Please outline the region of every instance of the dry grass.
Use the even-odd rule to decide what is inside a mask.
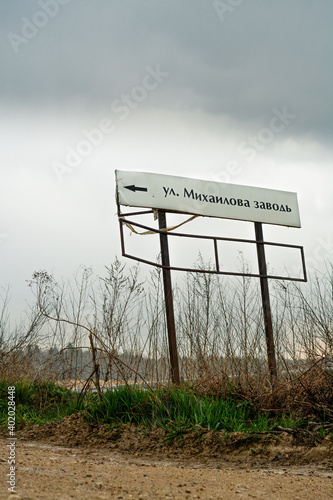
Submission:
[[[287,412],[323,421],[332,419],[333,387],[333,302],[332,297],[333,275],[329,267],[327,274],[319,276],[313,275],[309,284],[296,285],[290,282],[271,284],[272,307],[279,376],[279,386],[272,392],[267,368],[265,338],[258,281],[245,278],[236,280],[222,279],[214,275],[190,274],[174,287],[177,327],[177,335],[181,377],[199,392],[220,396],[251,400],[257,409],[278,412]],[[20,379],[61,381],[65,386],[83,387],[81,381],[90,379],[85,389],[94,386],[145,384],[150,387],[164,385],[170,381],[168,348],[160,271],[154,270],[147,280],[141,281],[139,267],[132,267],[129,271],[116,259],[103,278],[95,278],[89,269],[82,269],[71,283],[59,286],[52,277],[45,272],[35,273],[30,285],[37,301],[26,324],[21,324],[12,331],[9,326],[8,301],[4,296],[4,305],[0,320],[0,378],[15,381]]]

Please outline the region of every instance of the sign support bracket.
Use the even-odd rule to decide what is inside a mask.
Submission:
[[[262,301],[267,349],[268,364],[270,375],[270,381],[272,388],[276,388],[277,378],[277,366],[274,342],[272,321],[269,290],[267,275],[267,268],[264,245],[262,223],[258,222],[255,222],[255,230],[257,251],[260,281]]]
[[[163,269],[163,277],[167,324],[171,370],[171,376],[172,382],[176,385],[180,385],[179,365],[177,348],[176,335],[174,312],[172,287],[169,255],[168,238],[167,232],[160,232],[160,241],[161,257]],[[166,218],[166,214],[164,210],[158,210],[158,217],[159,229],[162,230],[167,228]]]

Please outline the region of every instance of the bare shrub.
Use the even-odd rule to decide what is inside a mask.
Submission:
[[[328,266],[326,274],[313,276],[308,284],[297,285],[291,282],[271,282],[272,309],[279,378],[279,385],[273,392],[269,380],[259,281],[248,278],[222,278],[212,274],[191,273],[178,280],[174,286],[174,295],[179,359],[182,380],[193,385],[198,391],[209,392],[221,396],[231,395],[251,399],[258,408],[276,410],[280,407],[292,412],[296,407],[309,414],[330,416],[329,406],[332,402],[333,277],[332,268]],[[8,310],[8,292],[2,296],[3,305],[0,317],[0,334],[1,376],[15,379],[19,377],[53,379],[82,388],[84,380],[88,380],[87,389],[93,384],[98,392],[108,385],[135,384],[161,385],[170,383],[170,371],[161,271],[155,268],[145,280],[141,279],[139,265],[128,268],[117,259],[107,268],[105,277],[94,277],[91,269],[81,268],[70,284],[59,284],[46,271],[36,272],[29,284],[36,296],[36,305],[30,309],[27,321],[10,330]],[[208,267],[200,257],[196,266]],[[247,270],[246,264],[241,257],[240,264],[242,270]]]

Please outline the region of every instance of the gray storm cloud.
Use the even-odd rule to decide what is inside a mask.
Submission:
[[[3,100],[15,100],[67,106],[72,103],[87,111],[105,106],[142,80],[146,65],[160,64],[162,69],[170,73],[169,81],[152,96],[150,101],[154,106],[175,109],[196,109],[213,114],[230,117],[243,126],[262,126],[272,113],[272,108],[285,106],[298,117],[293,128],[293,134],[313,135],[319,140],[326,141],[330,133],[330,104],[332,100],[332,34],[331,25],[333,6],[329,1],[279,1],[256,0],[251,2],[219,1],[151,1],[130,2],[126,0],[111,2],[104,0],[93,2],[73,0],[23,0],[12,3],[1,1],[2,47],[2,71],[1,96]]]
[[[79,264],[91,265],[100,273],[120,250],[114,191],[114,170],[144,171],[298,192],[303,229],[291,232],[275,226],[264,228],[268,239],[304,245],[307,257],[313,268],[319,268],[332,254],[332,146],[332,32],[333,4],[331,0],[51,0],[0,0],[0,142],[0,214],[0,286],[12,282],[14,307],[23,309],[28,292],[25,281],[37,269],[46,269],[66,278],[76,271]],[[241,223],[229,227],[231,236],[240,236],[240,227],[250,232],[243,237],[252,237],[251,228]],[[145,255],[147,242],[133,237],[128,240]],[[198,233],[213,221],[198,220]],[[187,253],[180,251],[179,256],[187,258]]]

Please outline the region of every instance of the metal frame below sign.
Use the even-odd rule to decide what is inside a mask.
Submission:
[[[270,381],[272,388],[276,387],[277,381],[277,369],[272,322],[268,283],[268,279],[274,279],[303,282],[307,282],[307,277],[303,246],[264,241],[261,222],[254,222],[256,240],[187,234],[167,231],[166,210],[162,209],[157,209],[159,229],[152,228],[128,219],[127,217],[156,213],[156,211],[148,210],[123,214],[120,209],[120,205],[117,198],[118,213],[121,241],[122,256],[157,267],[162,269],[163,276],[169,348],[172,382],[180,385],[180,377],[177,348],[171,277],[171,270],[180,271],[211,274],[260,278],[261,291],[269,371],[270,375]],[[170,265],[168,242],[168,236],[209,240],[213,241],[215,258],[215,269],[203,269],[180,267]],[[225,271],[221,271],[217,241],[224,241],[255,244],[257,251],[259,273],[249,273]],[[299,278],[271,275],[267,273],[265,250],[266,245],[278,247],[298,249],[301,255],[303,277]],[[161,264],[144,259],[127,253],[125,248],[124,225],[130,226],[131,230],[135,227],[160,235]],[[170,213],[180,213],[182,212],[168,211]]]
[[[122,256],[150,265],[160,268],[176,271],[194,272],[201,273],[215,274],[233,276],[242,276],[275,279],[289,281],[307,282],[307,277],[304,252],[303,246],[272,242],[246,239],[223,237],[187,234],[176,232],[167,232],[167,236],[212,240],[214,245],[215,265],[215,269],[201,269],[184,267],[180,267],[169,265],[167,266],[132,255],[127,253],[125,247],[125,240],[123,226],[127,224],[138,228],[158,234],[165,234],[166,232],[162,230],[153,228],[127,219],[128,216],[134,216],[154,213],[152,210],[140,212],[134,212],[123,214],[118,210],[120,229]],[[221,271],[220,267],[220,262],[217,243],[219,241],[226,241],[233,242],[254,244],[258,245],[259,243],[264,245],[271,246],[297,249],[300,251],[302,266],[302,278],[280,276],[267,274],[234,272],[228,271]]]

